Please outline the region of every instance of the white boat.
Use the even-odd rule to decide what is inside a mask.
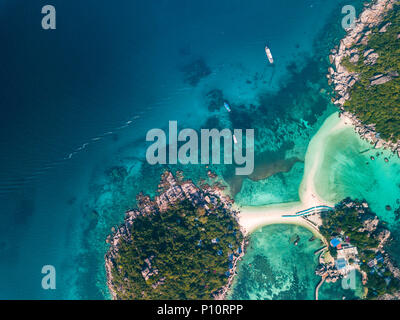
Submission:
[[[228,103],[226,102],[224,102],[224,106],[228,112],[231,112],[231,109]]]
[[[236,145],[237,143],[238,142],[236,137],[233,133],[233,140]]]
[[[271,51],[268,47],[267,45],[265,48],[265,51],[268,59],[271,64],[275,63],[274,62],[274,61]]]

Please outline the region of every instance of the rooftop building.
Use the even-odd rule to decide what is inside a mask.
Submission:
[[[342,242],[337,238],[335,238],[331,240],[330,243],[332,247],[336,247]]]

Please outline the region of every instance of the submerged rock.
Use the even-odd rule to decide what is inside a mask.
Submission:
[[[220,109],[223,106],[224,102],[223,92],[219,89],[212,89],[214,90],[210,90],[206,95],[208,110],[212,112],[212,111],[216,111]]]
[[[202,78],[206,77],[211,74],[211,70],[207,65],[204,60],[205,59],[198,59],[188,64],[181,69],[184,75],[184,81],[189,84],[193,86],[195,86],[199,83]]]

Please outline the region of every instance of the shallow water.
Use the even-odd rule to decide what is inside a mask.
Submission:
[[[330,104],[326,80],[327,52],[343,33],[338,23],[340,16],[340,1],[256,0],[251,1],[145,2],[120,1],[118,9],[105,1],[53,1],[61,21],[73,20],[75,25],[60,23],[55,34],[36,29],[37,4],[20,1],[5,1],[0,14],[18,36],[11,42],[5,28],[0,28],[2,43],[13,43],[0,53],[1,61],[10,61],[1,75],[3,106],[7,110],[2,118],[0,146],[2,150],[0,173],[1,218],[0,229],[0,298],[59,299],[84,298],[108,298],[104,266],[105,240],[111,228],[122,221],[125,211],[135,205],[135,195],[141,191],[154,195],[162,167],[150,167],[144,160],[146,145],[144,137],[149,128],[166,128],[169,120],[178,120],[179,128],[256,128],[256,161],[258,168],[251,180],[233,176],[234,166],[209,166],[217,172],[240,204],[259,205],[297,200],[306,149],[311,138],[334,109]],[[281,246],[284,254],[276,260],[260,251],[260,297],[310,297],[315,278],[311,265],[313,244],[302,240],[298,247],[288,247],[273,231],[283,227],[287,236],[293,234],[291,227],[284,226],[265,230],[265,236],[272,247]],[[193,85],[184,81],[183,67],[201,59],[212,72]],[[57,289],[49,292],[41,289],[41,266],[53,264],[57,271]],[[210,110],[206,93],[219,88],[233,109],[229,115],[224,109]],[[284,256],[286,269],[273,291],[262,286],[274,280],[269,270],[282,263]],[[196,180],[207,177],[205,168],[198,166],[183,167],[186,176]],[[258,297],[253,285],[239,275],[242,296]],[[272,50],[277,63],[273,68],[266,63],[264,49],[266,41]],[[309,261],[305,269],[293,257]],[[295,229],[297,233],[306,235],[307,230]],[[249,248],[249,259],[255,256]],[[339,189],[340,196],[348,191]],[[346,179],[344,174],[334,179]],[[172,166],[173,171],[183,166]]]
[[[317,263],[317,256],[313,253],[322,246],[322,242],[318,239],[311,242],[309,240],[313,235],[311,232],[304,228],[292,225],[270,225],[258,230],[251,234],[248,251],[238,266],[238,274],[229,297],[231,299],[257,300],[288,299],[292,300],[299,299],[314,299],[314,289],[320,278],[313,273]],[[296,239],[299,239],[297,247],[293,244]]]
[[[356,199],[365,199],[370,204],[371,208],[379,217],[389,224],[393,224],[395,221],[394,209],[398,208],[400,204],[400,160],[397,156],[386,150],[378,150],[365,141],[361,140],[352,128],[347,128],[326,140],[324,160],[316,176],[316,187],[321,197],[334,203],[346,197],[350,197]],[[390,206],[390,210],[386,210],[386,206]],[[384,162],[386,158],[389,162]]]

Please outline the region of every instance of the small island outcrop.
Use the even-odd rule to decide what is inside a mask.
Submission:
[[[335,211],[321,213],[322,224],[319,228],[321,233],[329,242],[329,247],[320,255],[320,263],[315,273],[328,282],[335,282],[346,277],[352,272],[360,272],[362,276],[362,286],[364,290],[362,298],[369,299],[400,299],[400,270],[396,267],[387,250],[388,245],[392,239],[390,231],[385,226],[370,209],[368,203],[347,198],[335,206]]]
[[[376,0],[366,6],[352,28],[348,29],[346,37],[340,41],[340,45],[331,51],[330,60],[332,65],[327,76],[335,91],[337,96],[332,100],[340,109],[343,116],[354,125],[356,130],[362,138],[368,141],[377,148],[390,149],[400,157],[400,112],[399,108],[400,84],[400,5],[398,0]]]
[[[190,180],[184,181],[179,171],[176,178],[169,172],[165,172],[162,176],[158,195],[153,199],[142,194],[137,197],[137,208],[126,213],[125,222],[106,239],[110,246],[105,258],[106,264],[107,282],[112,299],[223,299],[232,283],[237,263],[244,253],[245,239],[236,217],[237,213],[232,207],[233,201],[227,196],[223,195],[218,185],[212,186],[204,184],[200,187],[195,186]]]

